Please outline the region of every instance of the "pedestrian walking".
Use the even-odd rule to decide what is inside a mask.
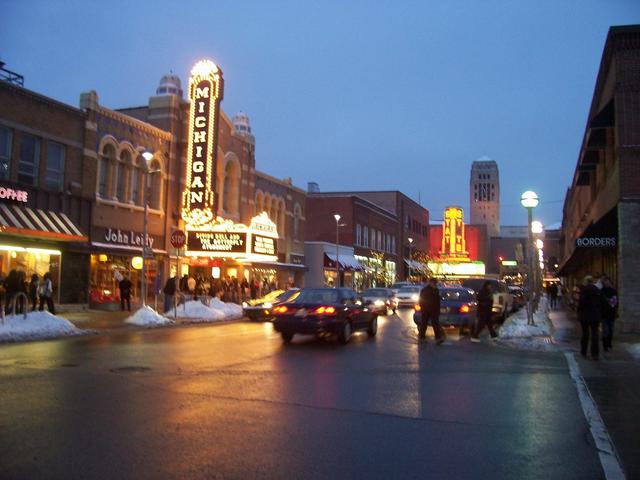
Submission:
[[[546,288],[549,301],[549,306],[551,309],[555,309],[557,305],[557,288],[555,284],[553,283],[549,283]]]
[[[164,298],[164,313],[169,312],[174,306],[175,297],[177,288],[177,277],[175,276],[167,279],[167,280],[163,288]]]
[[[608,277],[603,277],[603,287],[601,291],[606,303],[603,310],[602,322],[603,320],[602,337],[603,348],[606,352],[612,349],[612,343],[615,318],[616,318],[618,301],[617,296],[617,292],[611,281]]]
[[[584,279],[579,298],[577,311],[582,330],[581,343],[581,355],[587,357],[587,351],[590,345],[591,358],[597,361],[599,358],[599,326],[601,322],[605,300],[600,291],[595,284],[592,276],[588,275]]]
[[[471,342],[480,343],[479,335],[486,325],[488,329],[492,340],[497,341],[498,337],[493,327],[492,321],[493,294],[490,282],[485,281],[476,296],[477,303],[476,322],[475,322],[471,337]]]
[[[43,275],[43,280],[40,285],[39,290],[39,311],[43,311],[45,302],[50,313],[55,315],[55,311],[53,299],[53,286],[51,278],[51,274],[52,273],[48,272]]]
[[[131,311],[131,295],[132,283],[125,274],[122,279],[119,283],[120,294],[121,306],[121,310],[125,312],[125,303],[126,303],[128,311]]]
[[[28,284],[26,280],[26,273],[20,269],[17,274],[18,275],[17,282],[17,292],[24,294],[25,295],[18,295],[16,303],[16,314],[24,314],[27,307],[25,304],[25,299],[28,298]]]
[[[428,324],[431,323],[435,336],[437,345],[444,343],[444,333],[442,328],[439,323],[440,307],[440,294],[437,286],[437,282],[435,278],[431,278],[425,287],[420,292],[421,322],[418,328],[419,339],[426,339],[426,332]]]
[[[30,280],[28,291],[28,295],[31,302],[32,307],[32,311],[35,311],[38,305],[38,297],[39,281],[39,277],[37,273],[33,273],[31,277],[31,282]]]
[[[563,308],[563,286],[561,283],[557,283],[557,289],[556,293],[557,299],[557,304],[559,308]]]

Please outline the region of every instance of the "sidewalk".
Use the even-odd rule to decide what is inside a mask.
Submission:
[[[640,478],[640,444],[638,437],[640,402],[640,361],[634,360],[627,349],[627,345],[640,343],[640,335],[614,332],[613,349],[608,352],[600,351],[600,362],[593,361],[580,355],[580,326],[573,312],[564,310],[549,310],[549,316],[554,327],[554,340],[562,349],[573,352],[585,382],[613,441],[628,479]]]

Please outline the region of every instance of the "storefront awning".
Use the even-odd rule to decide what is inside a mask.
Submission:
[[[120,251],[129,253],[133,253],[135,255],[142,255],[142,247],[123,245],[114,244],[99,242],[91,242],[91,246],[102,249],[106,251]],[[167,251],[165,250],[153,248],[152,250],[153,254],[167,254]]]
[[[342,269],[349,270],[363,270],[364,268],[353,255],[344,255],[340,254],[338,259]],[[326,257],[335,265],[336,259],[336,255],[334,254],[325,253]]]
[[[68,218],[66,214],[45,210],[16,205],[0,204],[0,219],[1,231],[4,233],[37,237],[42,237],[54,240],[63,241],[84,242],[88,240],[88,237],[82,233],[80,229]]]

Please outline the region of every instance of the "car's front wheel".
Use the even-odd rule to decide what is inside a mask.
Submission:
[[[378,325],[377,316],[374,315],[367,330],[368,337],[371,338],[375,337],[377,333]]]
[[[289,332],[282,332],[281,335],[282,339],[285,344],[287,344],[291,343],[292,339],[294,334]]]
[[[343,344],[347,344],[350,340],[352,333],[351,324],[347,321],[345,320],[340,331],[339,330],[338,337],[339,341]]]

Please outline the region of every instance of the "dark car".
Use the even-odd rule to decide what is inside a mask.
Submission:
[[[296,288],[292,289],[286,290],[275,290],[260,298],[243,302],[243,314],[252,321],[270,321],[273,317],[272,311],[273,307],[281,303],[289,300],[299,292],[300,290]]]
[[[274,317],[273,324],[276,331],[280,333],[284,342],[289,343],[295,334],[336,334],[340,342],[344,344],[349,342],[353,331],[362,329],[366,330],[370,338],[375,337],[377,330],[377,314],[370,310],[356,294],[353,290],[346,288],[303,288],[293,300],[283,303],[273,308]]]
[[[515,311],[521,308],[526,305],[527,300],[526,295],[522,287],[516,286],[511,286],[512,285],[508,286],[508,292],[512,295],[513,301],[513,307]]]
[[[388,288],[371,288],[363,291],[362,294],[362,298],[365,304],[370,306],[368,307],[379,315],[387,315],[389,311],[396,313],[398,306],[398,301],[392,289]]]
[[[456,286],[439,286],[440,302],[440,312],[439,321],[442,326],[454,326],[459,328],[461,333],[468,329],[471,329],[475,320],[477,308],[474,291],[465,287],[454,285]],[[414,321],[418,326],[422,320],[420,305],[415,306]]]

